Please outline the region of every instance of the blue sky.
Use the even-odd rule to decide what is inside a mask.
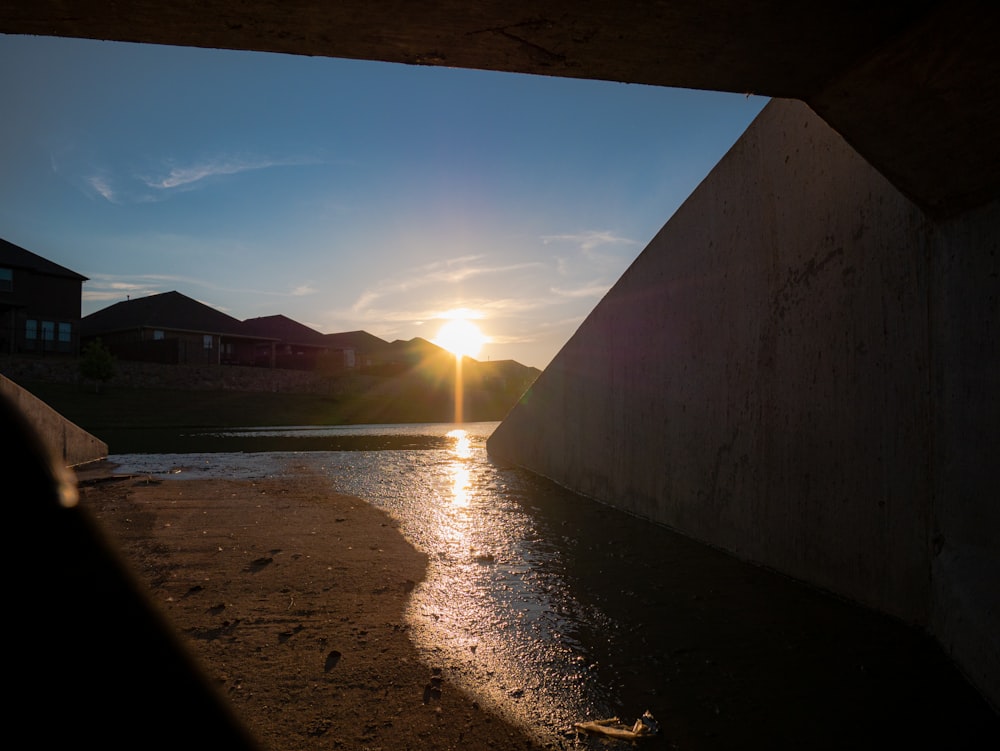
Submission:
[[[488,341],[478,359],[511,359],[543,369],[608,290],[753,120],[767,100],[760,97],[591,81],[334,59],[38,37],[0,35],[0,237],[85,275],[83,315],[135,296],[175,290],[242,319],[281,313],[325,333],[363,329],[384,339],[435,338],[443,314],[454,309],[473,311]]]

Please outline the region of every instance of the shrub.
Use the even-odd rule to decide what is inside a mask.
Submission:
[[[99,391],[101,384],[111,380],[115,374],[115,358],[99,338],[87,344],[83,349],[80,361],[80,374],[86,380],[91,380],[95,382],[95,392]]]

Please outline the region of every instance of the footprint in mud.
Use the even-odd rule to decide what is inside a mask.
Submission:
[[[273,558],[269,557],[260,557],[252,561],[251,561],[246,570],[256,573],[272,563],[273,563]]]
[[[423,694],[423,703],[427,704],[432,700],[438,700],[441,698],[443,675],[440,667],[433,668],[430,680],[425,686]]]
[[[338,650],[332,650],[327,656],[324,667],[324,672],[328,672],[334,668],[339,662],[342,655]]]
[[[293,636],[304,630],[304,626],[300,624],[290,630],[279,633],[278,637],[279,643],[283,644],[286,642]]]

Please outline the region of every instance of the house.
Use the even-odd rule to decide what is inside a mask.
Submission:
[[[262,347],[271,347],[274,342],[245,334],[242,321],[175,291],[118,302],[81,319],[81,337],[84,342],[99,338],[118,359],[173,364],[209,365],[213,364],[254,365],[258,350]]]
[[[418,366],[454,370],[454,355],[423,338],[388,342],[364,331],[325,334],[280,314],[249,319],[242,321],[175,291],[121,301],[80,319],[80,336],[83,344],[99,337],[117,359],[168,364],[207,365],[233,365],[308,371],[331,375],[354,371],[369,375],[391,376],[401,374]],[[484,383],[494,391],[523,390],[539,373],[513,362],[484,364],[473,361]]]
[[[363,330],[328,334],[323,335],[327,347],[332,351],[338,351],[344,354],[345,367],[351,369],[356,368],[362,370],[384,363],[388,357],[389,343]]]
[[[452,353],[422,337],[416,337],[409,340],[395,340],[388,345],[387,349],[390,361],[404,369],[408,369],[423,363],[430,361],[438,360],[446,362],[450,365],[454,362],[455,357]]]
[[[86,277],[0,238],[0,354],[25,354],[75,356],[79,354],[82,289]]]
[[[355,367],[355,349],[346,341],[340,341],[282,315],[265,316],[242,321],[175,291],[121,301],[81,319],[81,335],[84,342],[99,338],[116,357],[123,360],[153,362],[164,364],[236,365],[301,370],[322,370],[337,372]],[[367,347],[373,347],[368,339],[386,346],[387,342],[362,332]]]
[[[280,314],[243,320],[242,329],[244,334],[260,341],[255,350],[254,365],[299,370],[315,370],[325,368],[339,371],[346,367],[346,359],[342,353],[332,353],[324,334]]]

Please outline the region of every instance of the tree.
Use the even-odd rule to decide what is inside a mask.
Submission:
[[[99,392],[101,384],[112,379],[115,374],[115,359],[110,351],[98,337],[83,348],[80,364],[80,374],[84,379],[95,381],[95,392]]]

